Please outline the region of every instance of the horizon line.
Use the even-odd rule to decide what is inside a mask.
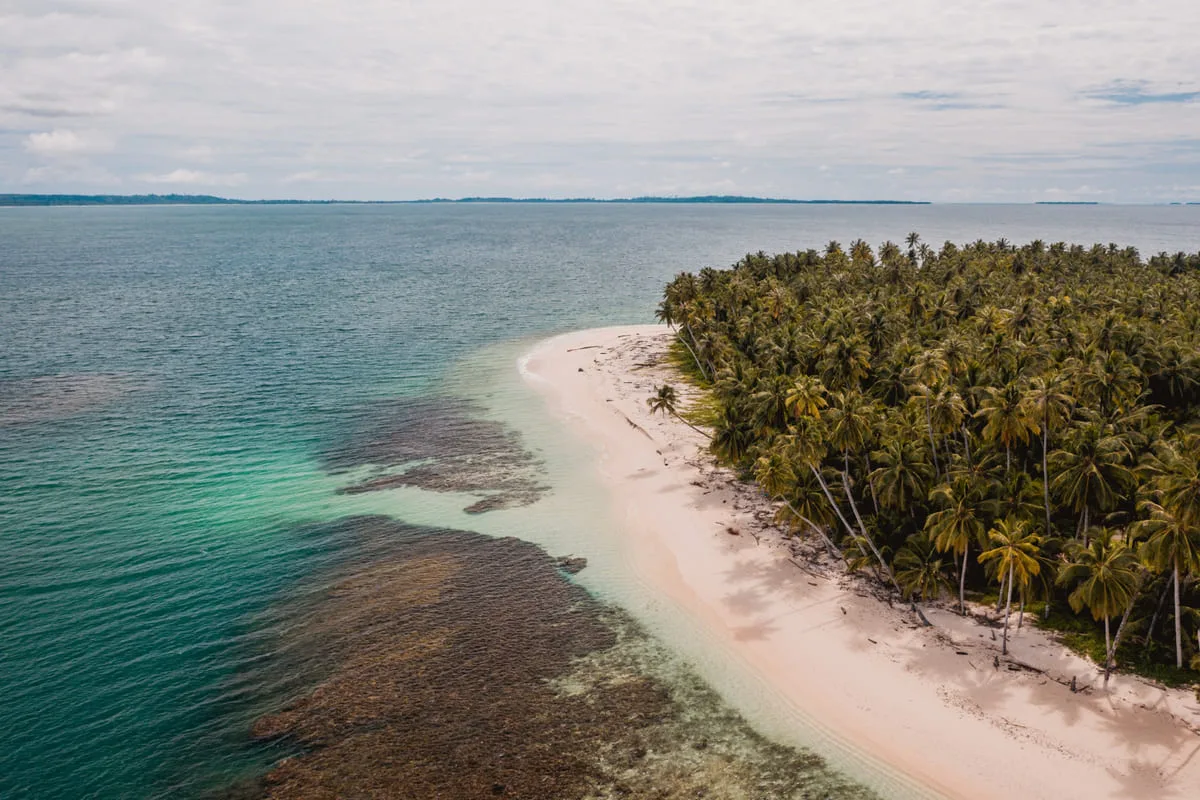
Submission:
[[[252,199],[202,194],[169,193],[163,194],[0,193],[0,207],[139,205],[338,205],[503,204],[620,204],[805,205],[1085,205],[1089,206],[1112,205],[1183,206],[1200,205],[1200,201],[1113,202],[1084,200],[976,201],[947,202],[943,201],[883,199],[806,199],[765,197],[749,195],[650,195],[608,198],[594,197],[569,197],[565,198],[496,196],[437,197],[401,200],[311,199],[268,198]]]

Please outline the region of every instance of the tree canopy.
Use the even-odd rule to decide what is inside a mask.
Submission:
[[[900,245],[887,241],[876,250],[862,240],[790,253],[748,255],[731,268],[682,273],[668,284],[657,315],[676,329],[681,354],[715,402],[712,449],[722,459],[756,476],[766,492],[785,506],[780,515],[800,535],[819,534],[826,547],[913,597],[993,591],[1077,611],[1080,623],[1107,629],[1114,616],[1130,629],[1107,649],[1138,642],[1148,663],[1200,665],[1200,367],[1200,254],[1160,254],[1144,260],[1134,248],[997,241],[929,248],[914,232]]]

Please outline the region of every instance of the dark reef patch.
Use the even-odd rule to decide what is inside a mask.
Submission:
[[[871,797],[871,793],[830,772],[816,756],[772,743],[754,732],[696,677],[620,612],[604,605],[564,577],[557,562],[534,545],[512,538],[492,539],[468,532],[421,529],[374,517],[350,519],[325,527],[364,546],[353,562],[336,567],[299,600],[278,608],[273,670],[310,676],[308,684],[255,723],[258,740],[287,742],[298,753],[280,762],[252,792],[267,798],[360,797],[451,798],[738,798]]]
[[[335,473],[370,466],[378,473],[340,490],[347,495],[406,486],[434,491],[470,493],[487,495],[466,509],[473,513],[534,503],[546,488],[537,481],[539,462],[524,447],[518,435],[500,422],[481,418],[479,409],[465,400],[450,398],[395,400],[369,405],[352,430],[324,453],[326,468]]]

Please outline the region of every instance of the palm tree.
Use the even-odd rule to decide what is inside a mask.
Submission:
[[[959,392],[948,385],[938,390],[930,402],[930,423],[934,433],[943,439],[961,429],[966,415],[966,406]]]
[[[928,515],[923,528],[940,552],[951,551],[960,563],[959,588],[960,613],[965,616],[965,585],[969,551],[971,542],[981,542],[984,537],[985,527],[978,514],[979,493],[972,488],[969,480],[961,479],[952,484],[944,484],[931,491],[930,499],[941,503],[944,508]]]
[[[732,462],[739,463],[745,459],[755,443],[756,432],[750,416],[742,406],[730,404],[723,406],[711,437],[711,447],[714,452]]]
[[[678,399],[676,391],[672,385],[665,384],[658,387],[656,394],[646,400],[652,414],[657,413],[663,413],[674,417],[692,429],[711,440],[711,435],[689,422],[678,413],[677,405]]]
[[[926,535],[919,534],[912,537],[897,553],[895,561],[896,567],[896,577],[906,597],[919,596],[921,600],[935,599],[951,585],[946,574],[948,566],[940,556],[941,551],[936,548]]]
[[[1126,611],[1132,604],[1138,579],[1136,556],[1123,542],[1115,538],[1107,531],[1102,531],[1085,546],[1074,542],[1069,551],[1070,559],[1058,576],[1058,584],[1074,587],[1067,598],[1072,610],[1078,613],[1085,607],[1089,609],[1094,619],[1104,623],[1105,635],[1105,686],[1108,682],[1114,653],[1110,630],[1111,618]]]
[[[840,337],[825,348],[821,361],[823,378],[827,386],[835,389],[856,390],[863,379],[869,374],[871,366],[871,351],[865,340],[859,335]]]
[[[931,399],[940,384],[950,376],[950,367],[939,349],[931,349],[923,352],[906,372],[905,376],[912,394],[923,398],[929,439],[935,471],[940,476],[940,470],[937,457],[937,451],[932,420]]]
[[[1178,515],[1171,510],[1152,501],[1143,501],[1143,508],[1149,512],[1149,519],[1137,523],[1137,532],[1148,537],[1141,549],[1141,557],[1151,568],[1160,571],[1170,570],[1174,587],[1176,667],[1183,668],[1182,645],[1180,587],[1181,573],[1200,570],[1200,529],[1190,517]]]
[[[1018,582],[1023,589],[1029,585],[1030,580],[1040,572],[1040,563],[1037,557],[1041,537],[1032,532],[1028,521],[1010,518],[998,522],[988,533],[990,548],[981,553],[978,560],[982,563],[995,561],[1002,591],[1007,580],[1007,589],[1002,654],[1006,655],[1013,586]]]
[[[1026,395],[1026,402],[1033,415],[1039,422],[1042,435],[1042,466],[1046,529],[1048,536],[1052,529],[1050,495],[1050,480],[1048,468],[1049,439],[1051,427],[1057,427],[1063,424],[1069,416],[1073,403],[1072,398],[1062,391],[1065,382],[1058,376],[1051,377],[1041,376],[1034,378]]]
[[[842,524],[848,535],[853,538],[857,535],[838,505],[821,473],[821,465],[827,451],[827,438],[824,427],[820,420],[809,417],[800,417],[797,422],[789,427],[788,433],[778,439],[790,459],[797,464],[808,469],[820,487],[831,509]]]
[[[1124,464],[1130,457],[1129,449],[1122,438],[1108,433],[1097,423],[1088,423],[1081,427],[1069,440],[1067,448],[1054,451],[1049,457],[1049,463],[1057,473],[1051,483],[1052,490],[1072,507],[1073,512],[1081,515],[1079,528],[1085,535],[1090,525],[1089,512],[1093,508],[1099,511],[1110,511],[1123,496],[1124,491],[1136,483],[1134,472]]]
[[[880,466],[869,475],[869,480],[878,487],[879,502],[883,507],[896,510],[902,513],[908,511],[916,499],[924,499],[927,495],[927,486],[934,474],[918,446],[900,439],[893,439],[885,443],[883,449],[872,454]]]
[[[906,236],[905,240],[908,247],[908,255],[910,260],[913,264],[917,264],[917,257],[918,247],[920,244],[920,237],[918,233],[914,232],[911,232]]]
[[[1029,436],[1039,431],[1039,425],[1030,408],[1020,387],[1013,381],[1000,388],[990,387],[986,389],[985,396],[975,416],[984,420],[983,437],[988,442],[1000,442],[1004,446],[1006,457],[1006,470],[1011,469],[1011,446],[1017,443],[1027,443]]]
[[[817,377],[803,375],[794,379],[792,387],[786,397],[786,407],[796,417],[805,416],[817,418],[828,405],[826,388]]]
[[[832,555],[842,559],[842,553],[827,535],[823,527],[813,520],[814,511],[807,509],[808,515],[798,509],[791,503],[790,498],[797,493],[798,479],[791,460],[785,455],[786,441],[781,441],[780,446],[771,450],[769,454],[759,458],[755,465],[755,480],[767,495],[775,500],[781,501],[795,519],[806,524],[810,530],[819,536]]]

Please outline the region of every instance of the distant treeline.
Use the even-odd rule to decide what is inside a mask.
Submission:
[[[240,200],[207,195],[165,194],[131,195],[0,194],[0,206],[113,206],[136,205],[170,205],[287,204],[326,203],[331,201],[263,200]]]
[[[437,198],[430,200],[416,202],[439,203],[637,203],[660,204],[822,204],[845,205],[928,205],[929,201],[871,200],[830,200],[824,199],[806,200],[730,195],[703,195],[680,197],[646,196],[610,199],[586,198],[553,199],[545,198],[477,197],[454,199]]]
[[[561,199],[496,197],[438,198],[410,201],[349,201],[327,200],[245,200],[206,195],[171,194],[125,195],[15,194],[0,194],[0,206],[98,206],[133,205],[298,205],[343,203],[352,204],[530,203],[551,204],[647,203],[660,204],[859,204],[904,205],[929,204],[925,201],[864,200],[799,200],[720,195],[684,197],[659,197],[649,196],[615,199],[577,198]]]

